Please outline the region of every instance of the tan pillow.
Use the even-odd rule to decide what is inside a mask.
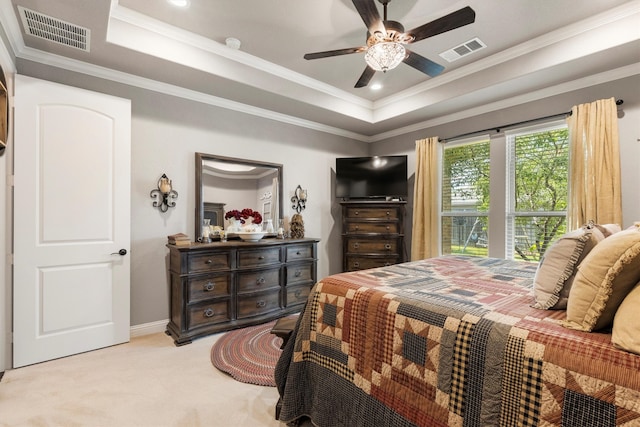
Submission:
[[[562,324],[566,327],[589,332],[611,326],[616,310],[624,298],[640,279],[640,229],[618,232],[599,243],[585,258],[580,264],[569,295],[567,310],[567,320]]]
[[[570,289],[575,277],[577,266],[596,245],[605,238],[600,229],[590,225],[586,225],[578,229],[563,235],[548,248],[540,261],[534,279],[534,297],[535,301],[532,307],[539,309],[566,309]]]
[[[635,353],[640,354],[640,321],[638,314],[640,311],[640,284],[639,282],[625,298],[618,309],[614,318],[612,336],[612,343],[618,348]]]
[[[604,225],[595,224],[595,228],[596,227],[603,233],[605,238],[620,231],[621,231],[621,226],[618,224],[602,224]]]

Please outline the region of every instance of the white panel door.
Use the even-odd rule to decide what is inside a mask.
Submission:
[[[130,101],[84,90],[17,75],[15,81],[14,256],[13,305],[14,323],[13,366],[18,367],[129,341],[130,325],[130,262],[128,253],[130,245],[130,132],[131,112]]]

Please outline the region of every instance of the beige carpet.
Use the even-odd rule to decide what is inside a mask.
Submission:
[[[219,426],[224,427],[265,426],[284,427],[274,419],[274,409],[278,396],[276,388],[240,383],[213,367],[210,360],[211,347],[220,334],[196,340],[190,345],[175,347],[171,338],[162,333],[135,338],[129,343],[5,372],[0,384],[0,426],[104,426]]]

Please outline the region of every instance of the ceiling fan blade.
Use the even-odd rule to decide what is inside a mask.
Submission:
[[[358,53],[366,51],[366,47],[362,46],[363,47],[357,47],[342,49],[312,53],[308,53],[304,55],[304,59],[310,60],[329,57],[349,54]]]
[[[475,21],[475,11],[470,7],[468,6],[457,11],[406,32],[408,34],[414,37],[412,43],[418,41],[470,24]]]
[[[375,0],[352,0],[355,7],[365,24],[371,34],[378,32],[382,34],[386,33],[384,25],[381,19],[377,8],[375,4]]]
[[[359,88],[367,86],[370,81],[374,75],[376,71],[372,68],[368,66],[367,66],[361,76],[357,82],[354,87]]]
[[[411,51],[407,50],[407,55],[404,60],[405,63],[418,70],[432,77],[439,75],[445,68],[441,65],[436,63],[422,56]]]

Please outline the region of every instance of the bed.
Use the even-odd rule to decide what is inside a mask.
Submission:
[[[276,382],[281,397],[279,419],[290,425],[299,425],[305,420],[318,426],[640,426],[640,355],[613,347],[610,331],[584,332],[563,327],[567,311],[532,308],[533,280],[538,265],[502,259],[458,256],[444,256],[380,268],[332,275],[316,284],[276,367]]]

